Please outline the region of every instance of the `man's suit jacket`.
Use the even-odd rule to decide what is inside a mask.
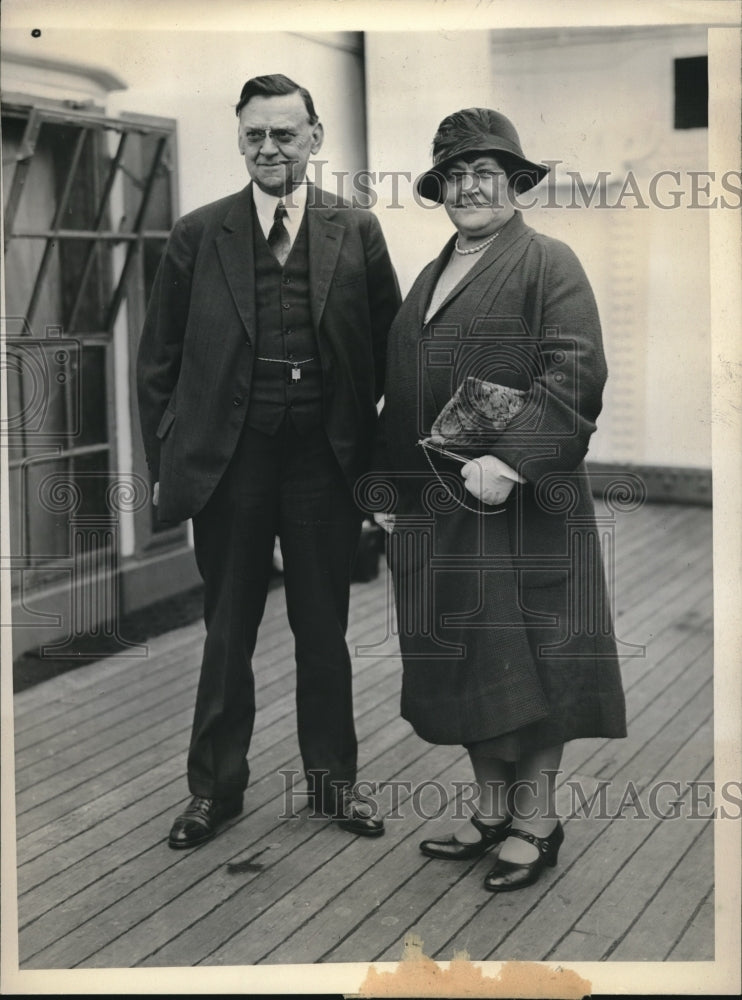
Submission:
[[[163,522],[179,522],[195,515],[209,499],[233,453],[247,414],[256,344],[252,184],[240,192],[200,208],[181,218],[173,229],[155,279],[139,347],[137,367],[140,417],[147,460],[153,479],[160,482],[158,513]],[[382,394],[387,334],[400,303],[399,288],[378,220],[369,212],[356,209],[310,184],[306,207],[309,245],[310,306],[322,369],[324,425],[334,451],[350,485],[368,466],[377,415],[376,404]]]

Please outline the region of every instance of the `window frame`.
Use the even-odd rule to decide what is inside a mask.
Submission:
[[[126,382],[129,401],[136,400],[135,369],[136,351],[145,309],[142,261],[148,240],[164,244],[171,230],[144,227],[155,186],[164,169],[168,173],[170,225],[177,217],[177,133],[175,120],[127,113],[113,119],[91,104],[40,99],[16,93],[2,96],[2,116],[25,121],[4,210],[4,244],[6,252],[14,240],[37,240],[43,243],[41,258],[29,284],[31,291],[23,313],[22,336],[28,336],[30,343],[44,342],[44,338],[33,335],[33,324],[56,244],[74,240],[86,245],[79,284],[73,291],[67,336],[80,342],[80,368],[83,346],[99,346],[104,349],[103,370],[106,383],[106,434],[103,442],[77,445],[67,425],[63,434],[35,434],[30,447],[24,429],[12,436],[21,454],[8,459],[11,472],[20,468],[20,496],[15,498],[22,521],[18,526],[21,551],[11,559],[12,566],[23,571],[22,590],[54,580],[69,569],[69,557],[48,554],[34,555],[29,518],[23,504],[28,464],[43,461],[65,464],[74,482],[76,461],[90,454],[107,452],[108,476],[116,477],[119,433],[116,424],[115,394]],[[38,227],[17,224],[18,214],[42,130],[46,124],[67,126],[78,130],[60,190],[55,193],[52,224]],[[102,323],[96,323],[95,329],[75,329],[101,245],[125,248],[117,275],[111,268],[110,283],[102,300]],[[63,225],[87,142],[96,144],[89,150],[97,178],[91,198],[92,228],[71,230]],[[143,510],[134,511],[135,557],[155,548],[182,546],[187,539],[187,525],[158,529],[148,502]],[[110,211],[116,186],[127,185],[138,188],[142,195],[130,224],[117,229],[112,227]],[[123,159],[134,135],[155,141],[152,157],[141,178],[128,176]],[[113,332],[123,301],[127,302],[129,371],[115,371]],[[148,478],[138,425],[130,405],[129,416],[133,474]],[[107,131],[119,136],[109,156],[100,137]]]

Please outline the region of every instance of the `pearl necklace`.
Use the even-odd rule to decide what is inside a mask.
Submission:
[[[458,241],[458,236],[453,249],[460,255],[468,255],[480,252],[491,244],[500,234],[500,229],[490,237],[479,245],[469,249],[460,249]]]

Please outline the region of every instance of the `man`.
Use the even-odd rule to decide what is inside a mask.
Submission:
[[[353,500],[353,483],[367,467],[382,387],[387,333],[400,301],[398,286],[378,221],[369,213],[350,207],[304,181],[309,157],[320,150],[324,134],[309,93],[282,74],[249,79],[237,102],[238,144],[252,182],[244,190],[190,213],[176,222],[154,284],[138,355],[139,406],[144,440],[162,522],[193,519],[195,557],[204,582],[206,636],[188,759],[188,781],[193,800],[172,826],[169,843],[174,849],[196,846],[211,838],[223,821],[241,812],[249,775],[247,759],[255,713],[254,681],[251,663],[271,574],[275,535],[280,537],[289,623],[295,639],[298,737],[311,803],[356,835],[383,834],[383,822],[351,794],[356,777],[357,748],[352,706],[351,665],[345,638],[351,566],[362,518]]]

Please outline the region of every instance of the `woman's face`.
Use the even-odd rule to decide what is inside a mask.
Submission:
[[[468,242],[474,243],[492,234],[511,218],[515,209],[508,195],[508,182],[506,174],[493,154],[476,154],[471,157],[462,158],[447,166],[444,173],[447,184],[444,206],[464,245]]]

